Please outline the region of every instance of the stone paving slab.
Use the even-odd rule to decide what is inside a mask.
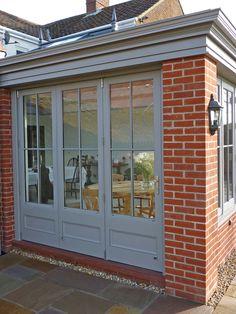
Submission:
[[[55,308],[63,311],[70,314],[103,314],[114,305],[114,302],[95,296],[83,292],[77,291],[74,292],[66,296],[53,304],[51,305]]]
[[[12,292],[3,297],[9,301],[17,303],[22,306],[29,309],[38,311],[45,308],[57,300],[65,296],[66,294],[71,293],[72,290],[44,280],[42,279],[38,279],[33,281],[26,284]]]
[[[99,295],[113,301],[117,303],[121,303],[135,308],[141,310],[142,310],[154,300],[157,296],[157,294],[153,292],[142,289],[135,287],[127,286],[116,283],[111,286],[107,287],[104,291],[102,291]]]
[[[118,305],[115,305],[106,312],[105,314],[140,314],[143,313],[139,311],[139,310],[128,307],[121,304],[116,304]]]
[[[229,296],[235,298],[236,298],[236,285],[232,285],[232,283],[227,290],[225,294],[225,296]],[[236,312],[236,307],[235,309],[235,314]]]
[[[48,308],[41,310],[43,311],[38,312],[38,314],[69,314],[63,311],[59,310],[58,310],[52,307],[46,307]]]
[[[69,269],[58,268],[48,273],[47,273],[46,277],[45,277],[48,281],[53,282],[66,287],[70,287],[76,289],[95,294],[104,289],[110,285],[114,283],[111,281],[83,273],[74,271]]]
[[[23,261],[27,259],[17,254],[9,253],[8,254],[2,255],[0,257],[0,270],[1,270],[10,266],[14,265]]]
[[[231,285],[236,285],[236,276],[235,276],[231,283]]]
[[[236,312],[236,298],[225,295],[224,296],[218,305],[214,312],[214,314],[235,314]]]
[[[5,300],[0,299],[0,313],[3,314],[31,314],[35,313],[27,309],[25,309],[15,304],[13,304]]]
[[[164,295],[160,295],[143,313],[144,314],[158,314],[156,313],[165,314],[210,314],[213,312],[213,308],[208,306],[198,304],[193,302],[178,298],[168,296]]]
[[[7,294],[21,286],[22,286],[22,281],[17,279],[14,279],[6,274],[0,272],[0,297],[5,296],[3,295]]]
[[[30,281],[42,275],[42,273],[30,268],[19,265],[14,265],[12,266],[7,268],[2,271],[2,272],[15,279],[21,280],[24,281]]]

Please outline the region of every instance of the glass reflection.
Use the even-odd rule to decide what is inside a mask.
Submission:
[[[25,183],[26,181],[25,190],[25,194],[26,192],[25,198],[27,202],[31,202],[38,203],[38,179],[37,160],[37,151],[35,150],[26,150],[25,153],[25,170],[26,168],[25,175]],[[34,164],[36,166],[32,167],[32,159]]]
[[[63,133],[64,147],[69,148],[74,148],[78,147],[79,143],[79,134],[78,129],[79,131],[78,120],[78,89],[74,90],[63,91],[62,95],[63,107]]]
[[[90,88],[84,88],[80,90],[80,104],[81,108],[80,113],[81,135],[81,146],[84,148],[97,148],[97,141],[98,143],[97,136],[97,92],[96,87],[92,87]]]
[[[228,92],[228,144],[231,145],[233,144],[233,94],[232,92]]]
[[[133,182],[134,186],[134,199],[135,215],[147,218],[155,218],[154,189],[154,152],[141,151],[143,152],[134,152],[134,169],[133,174],[134,172],[134,178]]]
[[[24,121],[25,129],[24,127],[25,149],[25,200],[28,202],[48,204],[53,204],[53,174],[52,167],[53,163],[52,150],[52,117],[51,93],[45,93],[43,94],[24,96],[23,100],[24,102]],[[41,149],[46,148],[48,149]]]
[[[52,146],[52,106],[51,95],[50,93],[47,93],[43,94],[39,94],[38,97],[38,109],[39,129],[39,147],[42,148],[51,148]]]
[[[81,167],[82,189],[82,208],[86,210],[91,210],[98,211],[99,209],[99,196],[98,173],[98,152],[96,151],[82,151],[81,156]]]
[[[229,175],[228,173],[229,179],[229,201],[232,197],[233,199],[233,147],[229,147],[228,155],[229,159],[229,171],[228,169]]]
[[[116,215],[126,215],[145,218],[153,219],[155,216],[154,191],[154,152],[150,151],[129,152],[125,151],[116,151],[112,153],[112,213]]]
[[[78,151],[73,150],[73,151],[66,150],[65,152],[64,150],[64,205],[67,207],[80,208],[80,181],[79,162],[79,156],[80,152]]]
[[[132,196],[132,186],[131,182],[132,182],[131,178],[132,160],[131,153],[126,151],[117,151],[112,153],[112,209],[112,213],[115,214],[129,215],[133,215]]]
[[[136,149],[143,149],[153,147],[154,141],[154,124],[153,101],[153,82],[150,80],[143,81],[137,81],[132,83],[132,89],[133,119],[133,147]]]
[[[224,202],[230,201],[229,200],[229,194],[228,187],[229,189],[228,182],[228,169],[229,165],[228,160],[228,147],[225,147],[224,150]]]
[[[115,84],[111,85],[110,90],[110,94],[111,100],[110,98],[111,107],[110,111],[111,117],[111,144],[113,148],[127,148],[131,146],[131,137],[130,114],[130,83],[123,83],[121,84]]]
[[[98,193],[99,189],[98,182],[98,151],[74,151],[65,150],[64,153],[64,189],[65,195],[64,200],[65,206],[75,208],[80,208],[90,210],[99,210],[98,203]],[[94,196],[96,198],[96,202],[92,204]],[[91,194],[91,200],[88,199]]]

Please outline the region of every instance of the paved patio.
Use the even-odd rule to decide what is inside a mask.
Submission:
[[[32,313],[49,314],[69,313],[74,314],[153,314],[159,313],[164,314],[180,313],[187,314],[209,314],[213,312],[212,308],[184,300],[158,294],[158,293],[100,278],[85,273],[79,272],[15,254],[11,253],[0,256],[0,314],[28,314]],[[214,314],[221,314],[236,313],[236,280],[230,288]],[[227,312],[233,303],[234,312]],[[228,303],[225,298],[230,299]]]

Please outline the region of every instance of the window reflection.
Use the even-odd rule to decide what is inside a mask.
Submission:
[[[40,93],[42,94],[24,96],[23,100],[24,104],[24,136],[25,140],[24,144],[25,154],[25,200],[28,202],[48,204],[53,202],[53,173],[52,134],[52,116],[51,109],[52,111],[51,94],[49,93]]]
[[[233,188],[234,184],[233,169],[233,125],[234,121],[233,98],[233,92],[223,87],[223,111],[222,116],[223,116],[222,120],[223,128],[221,126],[220,130],[219,135],[222,139],[222,147],[219,146],[219,154],[222,153],[223,160],[223,170],[221,175],[220,167],[218,173],[219,175],[219,183],[220,205],[223,209],[224,204],[230,201],[234,196]],[[220,183],[223,188],[223,195],[220,194],[221,188]],[[219,168],[221,164],[220,162]]]
[[[111,159],[112,179],[111,187],[112,213],[115,215],[125,215],[155,219],[155,208],[154,201],[155,197],[154,174],[154,127],[153,94],[153,80],[141,80],[127,83],[112,84],[110,88],[111,106]]]
[[[98,144],[98,128],[97,121],[98,117],[97,112],[97,91],[96,87],[89,87],[73,90],[63,91],[63,117],[64,125],[63,129],[64,139],[64,204],[66,207],[99,211],[99,202],[98,193],[99,189],[98,184],[98,152],[97,148]]]

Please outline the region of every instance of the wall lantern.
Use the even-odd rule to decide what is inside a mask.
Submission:
[[[211,97],[208,108],[209,114],[209,124],[210,134],[213,135],[214,135],[217,129],[219,128],[220,124],[221,111],[223,108],[218,102],[214,100],[213,94],[211,94]]]

